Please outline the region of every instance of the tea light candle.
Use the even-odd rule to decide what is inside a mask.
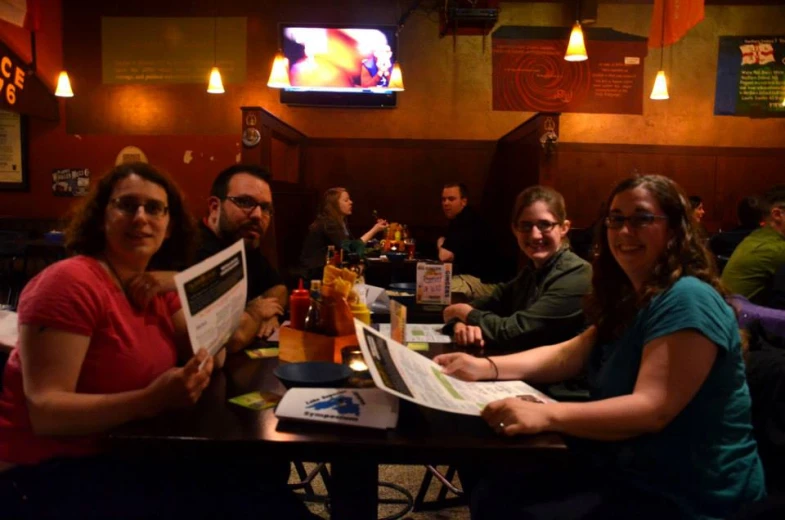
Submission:
[[[351,346],[342,348],[342,357],[343,363],[357,373],[368,372],[368,367],[365,362],[361,350],[357,347]]]
[[[363,360],[356,359],[356,360],[351,360],[348,366],[354,371],[357,372],[367,371],[368,367],[367,366]]]

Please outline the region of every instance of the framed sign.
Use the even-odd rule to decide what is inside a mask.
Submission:
[[[0,190],[7,191],[11,190],[20,191],[27,191],[29,188],[28,175],[26,163],[25,120],[19,113],[0,110]]]

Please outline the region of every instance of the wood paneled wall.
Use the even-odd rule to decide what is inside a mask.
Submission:
[[[705,210],[704,225],[709,232],[736,227],[736,206],[743,197],[762,193],[774,184],[785,183],[785,149],[694,147],[565,143],[558,145],[556,153],[550,159],[553,163],[553,186],[565,196],[568,213],[575,226],[582,227],[589,225],[596,219],[601,202],[605,200],[615,184],[622,179],[636,173],[655,173],[667,175],[677,181],[689,195],[698,195],[703,198]]]

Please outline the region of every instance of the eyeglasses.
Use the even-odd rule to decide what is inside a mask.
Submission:
[[[522,221],[518,222],[514,225],[514,229],[519,232],[524,233],[531,233],[535,226],[541,233],[546,233],[552,230],[559,223],[551,221],[545,220],[539,220],[534,222],[528,221]]]
[[[626,217],[622,215],[610,215],[606,217],[605,222],[608,229],[621,229],[628,220],[630,227],[636,229],[648,226],[652,224],[657,220],[667,220],[669,217],[662,215],[656,215],[648,213],[641,213]]]
[[[161,218],[168,214],[169,207],[161,201],[153,199],[143,201],[133,196],[123,196],[110,200],[111,204],[120,211],[130,216],[136,215],[139,207],[143,207],[146,215],[153,218]]]
[[[239,208],[249,213],[253,212],[256,207],[258,206],[263,214],[272,217],[274,213],[274,209],[271,203],[267,202],[258,202],[253,198],[249,196],[227,196],[226,198],[229,200]]]

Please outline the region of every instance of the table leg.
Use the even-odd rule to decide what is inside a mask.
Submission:
[[[378,516],[378,464],[360,461],[344,461],[331,463],[331,478],[330,495],[331,517],[336,519],[359,520],[376,520]]]

